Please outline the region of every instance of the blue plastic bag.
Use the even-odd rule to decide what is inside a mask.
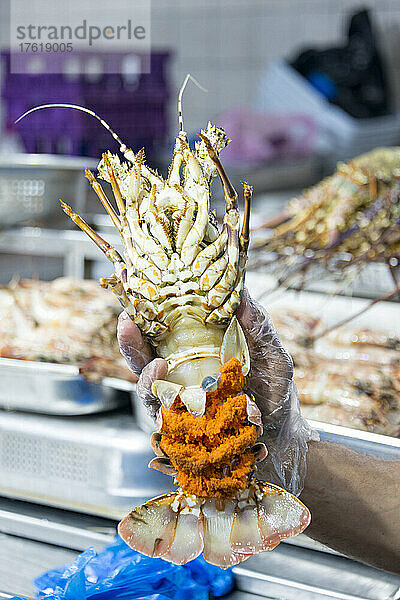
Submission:
[[[210,564],[206,562],[202,555],[198,557],[198,558],[186,564],[183,568],[189,571],[190,576],[197,585],[204,585],[209,588],[211,596],[218,597],[228,594],[234,588],[234,578],[232,569],[224,570],[216,566]]]
[[[184,566],[177,566],[160,559],[146,557],[130,549],[121,539],[117,538],[115,542],[97,554],[92,547],[79,555],[73,563],[45,573],[35,581],[37,600],[182,600],[208,600],[210,596],[218,597],[227,594],[233,587],[233,570],[223,570],[208,564],[201,556]]]

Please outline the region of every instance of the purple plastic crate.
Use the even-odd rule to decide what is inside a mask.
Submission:
[[[6,127],[12,127],[17,117],[33,106],[56,102],[78,104],[93,110],[108,122],[111,126],[128,145],[135,149],[145,146],[148,155],[156,152],[157,148],[165,145],[168,128],[168,109],[169,90],[167,69],[169,52],[151,54],[151,72],[134,77],[128,77],[118,73],[103,73],[94,80],[82,74],[73,78],[67,75],[42,73],[33,75],[11,74],[10,69],[10,53],[4,51],[1,56],[5,67],[2,96],[6,109]],[[109,134],[90,116],[76,111],[63,109],[50,109],[32,114],[27,121],[16,126],[27,152],[45,152],[99,157],[105,149],[117,150]],[[94,57],[105,65],[105,70],[121,70],[128,53],[79,53],[79,59],[83,62]],[[43,55],[44,72],[49,60],[57,60],[61,68],[68,57],[65,53]],[[26,66],[29,60],[37,59],[36,55],[23,54],[17,57]]]

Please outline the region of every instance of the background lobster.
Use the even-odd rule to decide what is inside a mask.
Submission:
[[[260,229],[266,231],[265,240],[260,237],[253,249],[253,267],[267,267],[277,279],[278,286],[294,285],[301,288],[311,281],[323,278],[341,280],[343,288],[357,276],[368,263],[375,262],[387,263],[396,288],[398,284],[395,268],[399,265],[400,247],[399,225],[400,221],[399,186],[400,168],[400,147],[379,148],[355,158],[347,163],[338,163],[336,172],[289,202],[285,210],[265,223]]]

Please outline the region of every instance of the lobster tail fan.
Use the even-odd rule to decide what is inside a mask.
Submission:
[[[121,537],[127,544],[130,547],[141,553],[151,557],[159,557],[166,553],[173,545],[177,523],[178,514],[172,510],[171,505],[175,497],[174,493],[155,498],[136,508],[119,523],[118,532]]]
[[[207,562],[221,567],[226,568],[236,565],[248,557],[237,556],[231,546],[230,540],[233,522],[234,521],[236,504],[234,501],[230,500],[223,503],[212,500],[206,500],[202,507],[202,512],[205,522],[204,526],[205,530],[203,556]]]
[[[301,533],[310,523],[310,512],[297,498],[279,487],[264,482],[256,482],[234,499],[225,500],[217,499],[204,500],[193,496],[186,496],[181,490],[155,498],[138,507],[122,520],[119,526],[119,533],[123,540],[133,549],[152,557],[159,557],[179,565],[185,564],[203,553],[205,559],[210,563],[225,568],[241,563],[252,555],[276,547],[282,540]]]
[[[173,543],[165,555],[162,556],[163,559],[178,565],[182,565],[196,558],[201,554],[203,549],[204,527],[203,519],[195,512],[187,511],[181,511],[178,517],[177,526],[175,532],[175,537]]]

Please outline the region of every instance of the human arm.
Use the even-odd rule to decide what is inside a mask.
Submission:
[[[321,441],[316,442],[312,441],[309,445],[307,456],[307,473],[301,499],[311,509],[312,521],[306,532],[308,536],[347,556],[400,575],[400,460],[386,460],[362,454],[339,444]]]

